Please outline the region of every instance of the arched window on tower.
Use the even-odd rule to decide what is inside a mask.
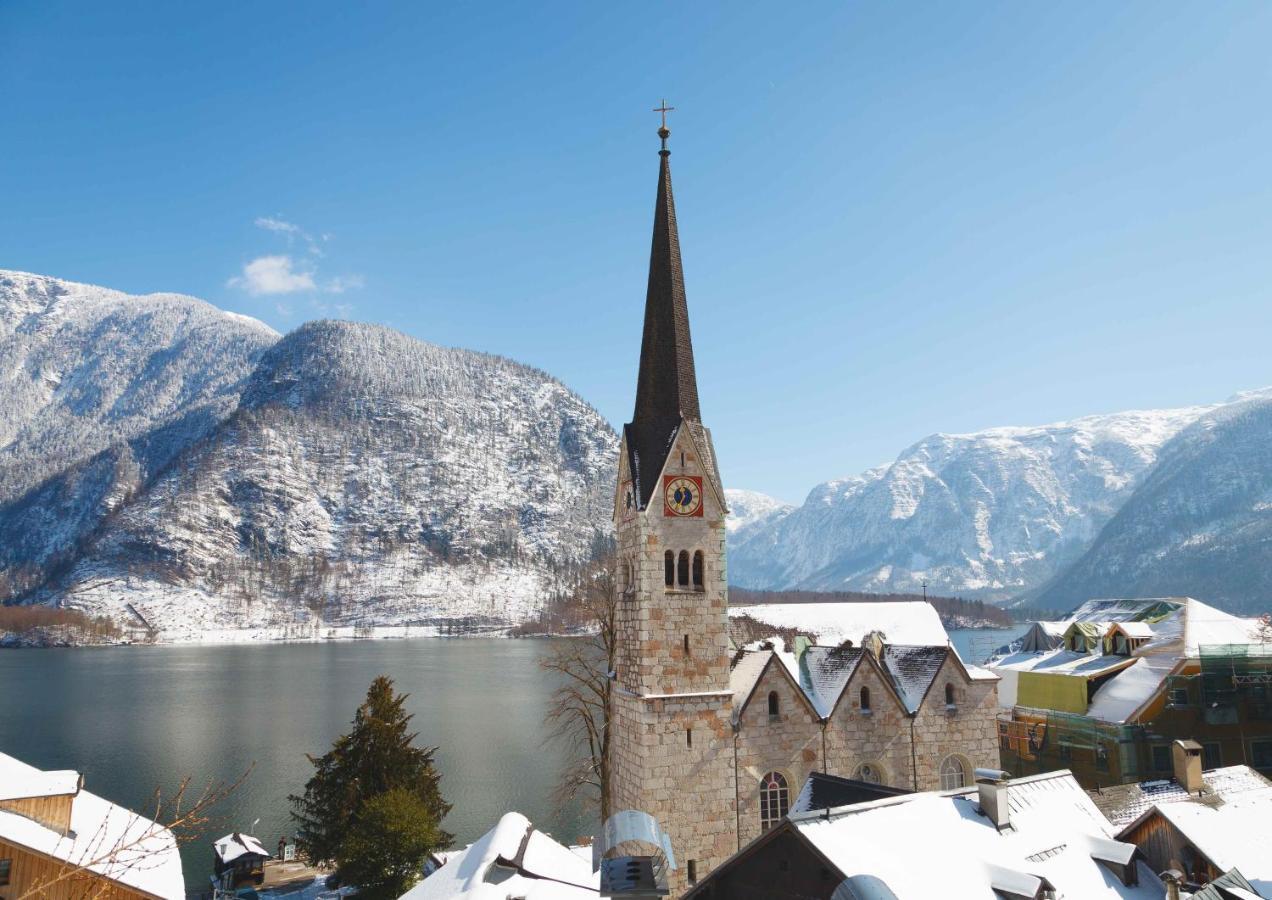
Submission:
[[[784,776],[778,772],[770,772],[762,779],[760,787],[760,814],[762,831],[767,831],[782,820],[786,816],[789,809],[789,792],[787,782]]]
[[[863,712],[870,712],[871,708],[870,701],[870,692],[868,687],[863,686],[860,690],[859,696],[860,706],[860,710]]]
[[[682,588],[688,588],[690,577],[690,557],[688,551],[681,550],[679,555],[678,566],[678,586]]]
[[[693,586],[695,590],[700,591],[704,590],[704,574],[705,564],[703,551],[699,550],[694,553],[693,560]]]
[[[780,699],[777,693],[774,691],[769,693],[768,698],[768,714],[771,720],[776,719],[780,717]]]
[[[664,555],[665,563],[665,583],[667,587],[673,587],[675,583],[675,557],[673,551],[667,550]]]

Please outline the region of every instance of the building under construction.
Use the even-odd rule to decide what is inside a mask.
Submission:
[[[1272,775],[1272,630],[1266,620],[1236,618],[1193,599],[1145,602],[1146,620],[1103,623],[1071,623],[1054,649],[1022,651],[998,657],[990,667],[1001,675],[999,733],[1002,767],[1017,776],[1067,767],[1087,788],[1171,777],[1171,745],[1176,739],[1195,740],[1203,747],[1205,769],[1242,764]],[[1173,605],[1163,616],[1163,601]]]

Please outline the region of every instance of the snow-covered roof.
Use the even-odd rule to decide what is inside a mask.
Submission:
[[[949,638],[934,607],[925,601],[841,602],[766,604],[730,607],[730,615],[745,615],[778,628],[789,628],[816,635],[817,644],[838,645],[849,639],[857,646],[870,631],[881,631],[888,643],[911,645],[947,645]]]
[[[599,874],[593,872],[588,860],[535,829],[524,815],[510,811],[502,817],[497,825],[464,850],[449,855],[442,866],[402,896],[401,900],[503,900],[511,896],[531,900],[596,900],[599,893]]]
[[[1099,687],[1093,696],[1087,710],[1087,715],[1111,723],[1121,723],[1126,721],[1156,694],[1163,681],[1176,668],[1177,660],[1167,656],[1140,657],[1139,659]]]
[[[0,781],[0,801],[5,801],[30,798],[38,798],[76,794],[79,788],[80,774],[73,770],[64,770],[44,771],[34,770],[30,776],[25,779]]]
[[[1176,803],[1224,803],[1244,797],[1264,798],[1258,802],[1266,803],[1272,801],[1272,783],[1254,770],[1243,765],[1206,770],[1203,774],[1203,787],[1201,795],[1191,794],[1172,778],[1104,787],[1090,792],[1093,802],[1116,827],[1120,828],[1133,822],[1154,806],[1160,807]]]
[[[105,877],[152,897],[185,900],[185,890],[180,857],[174,836],[167,828],[85,790],[80,790],[72,802],[71,831],[65,836],[21,814],[0,810],[0,839]],[[65,787],[66,772],[47,773],[0,752],[0,793],[9,797],[28,796],[27,785]]]
[[[821,718],[829,716],[846,685],[866,651],[856,647],[809,647],[801,658],[801,686]]]
[[[1116,622],[1111,625],[1106,634],[1117,630],[1131,638],[1150,638],[1154,636],[1155,632],[1154,628],[1150,623],[1144,622]]]
[[[912,714],[916,712],[949,652],[946,647],[934,646],[920,647],[888,645],[885,649],[881,660],[908,712]]]
[[[220,861],[227,864],[241,856],[249,854],[270,858],[272,856],[255,837],[235,832],[222,837],[214,842],[214,852]]]
[[[1223,872],[1236,867],[1263,897],[1272,894],[1272,856],[1269,852],[1268,830],[1272,817],[1272,791],[1254,791],[1233,796],[1219,805],[1197,801],[1167,803],[1155,807],[1156,811],[1186,836],[1190,842]]]
[[[1129,860],[1134,850],[1112,840],[1111,827],[1067,770],[1010,781],[1007,788],[1012,827],[1000,831],[979,810],[976,788],[940,793],[921,793],[818,812],[791,814],[790,823],[841,871],[850,884],[884,886],[892,892],[866,896],[893,896],[899,900],[928,900],[935,889],[944,900],[996,900],[1000,890],[1033,897],[1046,879],[1063,898],[1162,898],[1165,889],[1149,867],[1138,862],[1139,885],[1128,888],[1098,860]]]
[[[1090,621],[1108,623],[1122,621],[1150,621],[1183,605],[1187,598],[1174,597],[1170,598],[1148,598],[1096,599],[1088,600],[1071,612],[1065,620],[1065,624],[1077,621]]]
[[[740,714],[742,707],[750,696],[757,682],[773,654],[771,650],[744,650],[733,666],[730,672],[730,689],[733,695],[733,712],[735,719]]]
[[[1137,653],[1173,652],[1193,659],[1198,658],[1201,646],[1212,645],[1257,643],[1266,638],[1261,632],[1261,620],[1252,618],[1243,618],[1231,615],[1192,598],[1186,598],[1179,609],[1155,625],[1153,640],[1139,649]]]

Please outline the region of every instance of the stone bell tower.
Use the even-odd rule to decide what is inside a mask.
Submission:
[[[655,817],[670,836],[677,864],[669,883],[675,897],[738,849],[731,720],[725,555],[725,500],[710,435],[701,420],[680,253],[664,120],[659,132],[662,144],[635,411],[623,433],[614,516],[618,539],[615,580],[619,595],[609,811],[641,810]]]

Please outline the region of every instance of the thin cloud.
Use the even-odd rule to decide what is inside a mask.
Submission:
[[[276,295],[316,290],[317,286],[312,272],[297,269],[293,260],[289,255],[272,255],[258,257],[245,264],[241,275],[229,279],[228,286],[242,289],[254,296]]]
[[[254,258],[244,265],[240,274],[230,278],[227,282],[228,287],[240,289],[254,296],[273,296],[306,292],[311,293],[341,294],[362,288],[366,282],[360,274],[349,274],[323,278],[319,276],[316,261],[326,256],[320,245],[331,241],[331,235],[325,232],[316,237],[297,224],[277,216],[259,216],[252,223],[258,228],[285,238],[289,248],[296,246],[297,242],[302,242],[307,253],[299,258],[290,253],[261,255]],[[348,304],[341,304],[341,312],[352,310]]]

